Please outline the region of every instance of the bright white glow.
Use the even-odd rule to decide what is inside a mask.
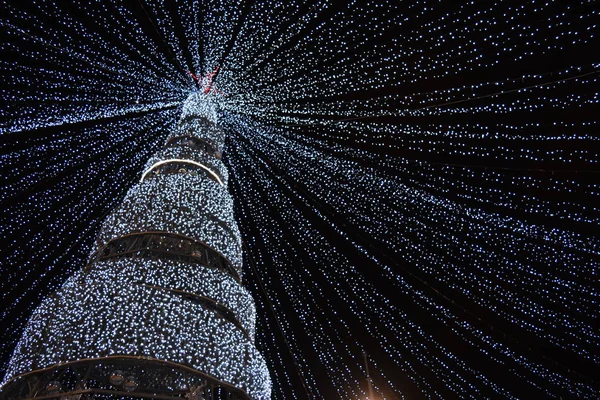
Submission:
[[[195,165],[200,167],[204,169],[210,173],[222,186],[223,182],[218,175],[213,172],[210,168],[198,162],[190,160],[180,159],[169,159],[167,160],[163,160],[156,163],[144,172],[140,180],[141,183],[145,179],[146,175],[150,172],[156,167],[165,164],[173,162],[185,163]]]

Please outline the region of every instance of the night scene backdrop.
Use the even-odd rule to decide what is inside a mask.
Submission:
[[[201,90],[214,71],[212,95],[221,107],[220,124],[229,133],[225,157],[245,252],[245,284],[252,292],[258,307],[258,346],[271,370],[274,399],[365,399],[368,395],[364,350],[377,399],[528,398],[596,399],[600,397],[599,264],[600,259],[599,76],[599,5],[594,1],[387,1],[168,1],[141,1],[5,2],[0,6],[1,134],[1,352],[4,369],[29,315],[39,302],[87,262],[100,224],[140,176],[145,161],[160,148],[181,112],[181,102],[193,91]]]

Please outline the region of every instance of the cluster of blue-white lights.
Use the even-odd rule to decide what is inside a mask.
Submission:
[[[255,399],[269,399],[271,390],[268,370],[263,358],[257,351],[251,338],[246,338],[243,333],[230,322],[215,315],[211,310],[171,292],[139,284],[139,279],[145,283],[164,283],[184,287],[200,283],[201,287],[193,291],[213,295],[231,306],[240,305],[245,308],[246,317],[253,320],[251,298],[239,288],[239,284],[226,283],[222,278],[172,262],[150,262],[123,260],[102,262],[88,272],[80,271],[70,278],[53,297],[47,298],[32,316],[11,360],[5,379],[33,370],[80,359],[99,359],[110,356],[144,356],[187,365],[246,391]],[[250,320],[244,319],[245,325],[251,328]],[[208,279],[200,282],[200,276]],[[159,278],[158,273],[167,275]],[[240,296],[245,297],[240,304]]]
[[[104,245],[110,241],[128,234],[144,232],[167,232],[179,234],[205,243],[229,259],[238,272],[242,273],[242,255],[239,231],[233,215],[233,202],[226,187],[202,175],[194,175],[186,172],[166,175],[160,175],[136,184],[130,189],[123,201],[107,218],[98,237],[98,245]]]
[[[82,2],[65,8],[56,2],[38,2],[35,14],[16,3],[2,5],[3,50],[20,57],[0,64],[5,77],[0,133],[13,141],[0,156],[8,178],[0,183],[2,239],[6,240],[5,332],[20,332],[35,304],[23,306],[47,287],[56,288],[86,260],[98,229],[104,229],[102,241],[149,228],[177,232],[208,243],[241,268],[241,238],[256,268],[251,281],[258,300],[257,341],[272,370],[275,398],[325,398],[327,389],[342,399],[366,398],[362,350],[367,349],[375,391],[384,399],[409,398],[413,392],[428,398],[522,398],[531,391],[544,398],[600,398],[600,387],[581,365],[600,365],[600,340],[595,326],[600,297],[597,285],[600,242],[594,233],[600,221],[598,90],[600,65],[590,49],[598,39],[598,17],[593,0],[571,3],[553,1],[484,3],[472,0],[456,3],[350,1],[340,7],[339,2],[252,2],[245,8],[235,1],[168,3],[144,0],[145,10],[111,2]],[[234,222],[230,197],[219,183],[185,172],[140,180],[142,171],[169,157],[215,166],[234,195],[241,237]],[[231,135],[226,158],[231,180],[218,160],[186,150],[159,150],[167,138],[190,134],[223,150],[225,130]],[[198,289],[232,309],[245,326],[251,326],[249,310],[232,298],[217,298],[216,282]],[[465,317],[464,303],[473,304],[522,335],[515,338],[487,321]],[[576,360],[562,366],[560,357],[544,359],[523,336]],[[203,95],[189,73],[199,77],[218,68],[213,92]],[[192,223],[191,215],[220,215],[235,234],[229,236],[215,222]],[[178,125],[182,108],[185,115],[202,115],[225,129],[211,129],[200,118]],[[424,325],[406,310],[432,317],[437,326]],[[456,340],[456,347],[439,339],[440,331]],[[297,377],[301,374],[309,390],[307,397]],[[183,103],[189,95],[209,101]],[[422,280],[421,286],[406,278],[413,274]],[[481,362],[471,365],[463,350]],[[122,268],[136,273],[137,261]],[[104,214],[117,210],[103,227]],[[167,188],[189,188],[187,195]],[[7,333],[9,348],[17,334]]]

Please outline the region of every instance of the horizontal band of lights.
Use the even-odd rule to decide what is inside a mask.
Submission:
[[[161,150],[151,156],[146,162],[140,172],[145,171],[153,166],[157,162],[170,159],[183,159],[198,162],[209,168],[219,176],[225,187],[228,185],[228,174],[227,169],[223,162],[214,152],[182,143],[172,144],[167,143]],[[197,166],[183,165],[180,163],[171,163],[153,169],[145,179],[149,179],[155,175],[166,173],[174,173],[178,172],[179,168],[186,168],[190,172],[196,171],[205,175],[217,183],[216,179],[205,170]]]
[[[182,163],[191,164],[202,168],[208,172],[216,179],[219,184],[224,185],[224,184],[220,177],[216,174],[208,167],[198,162],[190,160],[182,159],[167,159],[169,160],[164,160],[156,163],[144,172],[140,180],[141,183],[145,179],[146,175],[152,171],[155,168],[162,165],[170,163]]]
[[[233,201],[227,191],[227,185],[220,185],[213,179],[187,173],[174,173],[165,175],[158,179],[150,179],[153,174],[148,175],[142,183],[138,183],[131,188],[119,206],[114,209],[103,224],[98,237],[98,245],[106,244],[109,240],[132,233],[151,232],[171,232],[199,240],[223,254],[235,267],[240,276],[242,269],[241,240],[233,212]],[[224,228],[220,221],[227,222],[228,229]],[[217,217],[218,221],[211,217]]]
[[[211,298],[182,290],[146,284],[141,281],[135,283],[135,284],[147,287],[152,289],[165,291],[180,296],[185,299],[192,301],[215,313],[218,317],[222,318],[231,323],[241,330],[245,337],[249,339],[250,335],[241,322],[236,317],[235,313],[226,306]]]
[[[94,276],[123,275],[127,282],[124,287],[140,283],[153,286],[180,290],[214,300],[223,305],[233,312],[251,338],[253,339],[255,334],[255,326],[256,310],[251,295],[237,279],[225,272],[210,268],[202,268],[188,262],[162,258],[156,259],[140,258],[132,258],[124,259],[102,260],[84,270],[84,274],[90,274]]]

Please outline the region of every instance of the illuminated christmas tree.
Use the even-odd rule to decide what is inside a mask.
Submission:
[[[97,239],[97,247],[86,267],[72,276],[55,294],[46,299],[34,312],[12,357],[3,388],[5,398],[19,398],[86,395],[205,399],[270,399],[270,378],[264,360],[255,347],[255,307],[251,294],[241,285],[242,267],[242,252],[240,235],[233,214],[233,201],[227,189],[227,171],[221,159],[225,133],[217,126],[217,112],[210,91],[194,93],[185,102],[179,123],[169,136],[164,147],[149,160],[138,183],[131,188],[122,203],[106,218]]]
[[[7,392],[19,394],[11,378],[35,368],[24,351],[34,351],[41,331],[29,326],[30,350],[23,343],[9,369],[8,363],[31,316],[42,301],[88,263],[100,226],[144,172],[144,163],[159,149],[180,117],[182,101],[199,85],[218,102],[218,124],[227,134],[227,186],[235,202],[236,219],[244,244],[244,283],[254,297],[258,317],[255,341],[271,371],[272,399],[365,399],[372,394],[383,399],[600,399],[600,335],[598,331],[600,256],[600,158],[599,147],[600,69],[597,3],[589,2],[503,2],[297,1],[137,1],[0,1],[2,36],[0,139],[0,268],[1,274],[0,351]],[[141,285],[167,287],[156,268],[133,269],[139,259],[107,259],[92,264],[84,287],[95,305],[101,297],[86,282],[100,282],[100,276],[117,281],[118,293],[109,313],[122,313],[134,323],[146,317],[135,310],[120,310],[129,301],[122,288],[150,294],[156,298],[177,295]],[[147,216],[136,210],[150,208],[148,215],[166,215],[161,198],[178,193],[166,183],[153,193],[140,187],[126,200],[145,230]],[[125,387],[107,385],[107,375],[117,382],[133,375],[141,391],[150,367],[139,373],[120,363],[95,376],[107,391]],[[165,175],[172,161],[149,171],[144,184],[155,185],[158,179],[186,178],[196,164],[177,164],[175,174]],[[47,303],[33,318],[37,326],[62,323]],[[60,384],[30,381],[39,397],[68,387]],[[62,324],[89,324],[94,336],[106,331],[95,316]],[[161,336],[161,356],[174,350],[170,330]],[[201,383],[178,384],[191,397],[201,394]],[[156,161],[187,158],[183,153],[165,151]],[[99,351],[121,351],[111,335]],[[218,91],[206,83],[217,65]],[[169,266],[187,263],[170,250]],[[120,328],[114,337],[141,336]],[[196,269],[197,289],[208,284]],[[183,280],[189,272],[180,265],[176,279]],[[63,294],[60,301],[67,304],[79,296]],[[123,264],[118,272],[105,266]]]

